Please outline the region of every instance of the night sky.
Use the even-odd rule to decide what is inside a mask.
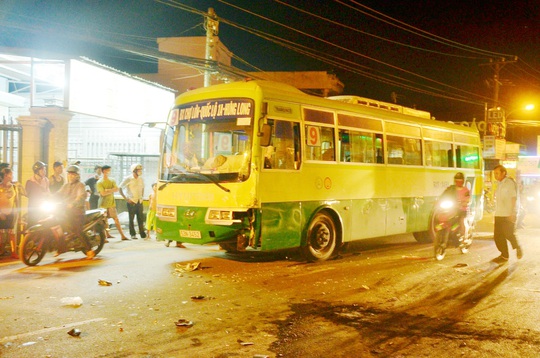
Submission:
[[[83,55],[128,72],[151,72],[157,70],[156,62],[114,49],[124,45],[157,48],[156,38],[172,36],[205,36],[202,13],[213,7],[220,19],[220,39],[237,57],[232,64],[248,72],[257,68],[270,71],[323,70],[336,73],[345,85],[345,93],[358,95],[390,102],[392,91],[396,94],[400,104],[430,111],[439,120],[469,120],[474,117],[483,119],[484,103],[492,104],[494,71],[489,61],[506,61],[500,73],[500,102],[507,108],[516,108],[525,102],[540,102],[540,0],[518,1],[362,0],[230,0],[154,1],[148,0],[82,1],[78,0],[54,1],[3,0],[0,9],[0,46],[13,46]],[[257,32],[312,54],[301,54],[251,33]],[[104,39],[113,43],[112,48],[99,43]]]

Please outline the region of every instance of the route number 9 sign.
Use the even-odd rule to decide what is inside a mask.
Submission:
[[[310,146],[319,147],[321,146],[321,142],[320,127],[314,126],[307,126],[307,145]]]

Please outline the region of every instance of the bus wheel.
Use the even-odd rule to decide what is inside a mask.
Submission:
[[[218,244],[220,248],[224,250],[228,253],[237,253],[238,251],[237,247],[237,243],[236,241],[232,241],[230,242],[219,242]]]
[[[306,240],[306,244],[302,249],[304,255],[308,261],[323,261],[332,257],[337,246],[338,234],[334,221],[331,216],[323,212],[319,212],[315,216],[308,227]]]

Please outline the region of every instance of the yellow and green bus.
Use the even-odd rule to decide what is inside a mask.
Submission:
[[[432,238],[432,214],[437,198],[452,181],[455,173],[459,171],[465,174],[473,198],[471,208],[479,221],[482,214],[482,164],[479,132],[467,127],[433,120],[428,112],[353,96],[322,98],[308,95],[289,85],[267,81],[246,81],[213,86],[186,92],[178,97],[170,113],[164,133],[157,197],[157,239],[200,244],[216,243],[228,251],[260,250],[264,251],[299,248],[309,260],[324,260],[333,257],[346,242],[411,232],[419,242],[430,242]]]

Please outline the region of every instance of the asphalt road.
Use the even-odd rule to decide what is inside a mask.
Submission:
[[[289,253],[230,256],[214,246],[165,247],[162,242],[140,240],[123,242],[113,239],[94,260],[85,260],[81,253],[67,253],[55,258],[48,254],[39,266],[29,267],[5,257],[0,260],[0,357],[439,357],[538,357],[540,350],[540,298],[539,229],[531,228],[519,232],[525,254],[519,262],[513,254],[509,263],[502,266],[489,261],[498,254],[488,234],[475,241],[469,254],[463,255],[453,248],[441,263],[432,259],[432,246],[416,243],[409,234],[355,243],[336,260],[319,263],[304,263]],[[63,298],[79,297],[83,304],[77,307],[64,304]],[[99,285],[99,279],[111,282],[109,286]],[[75,337],[67,333],[73,329],[81,334]]]

